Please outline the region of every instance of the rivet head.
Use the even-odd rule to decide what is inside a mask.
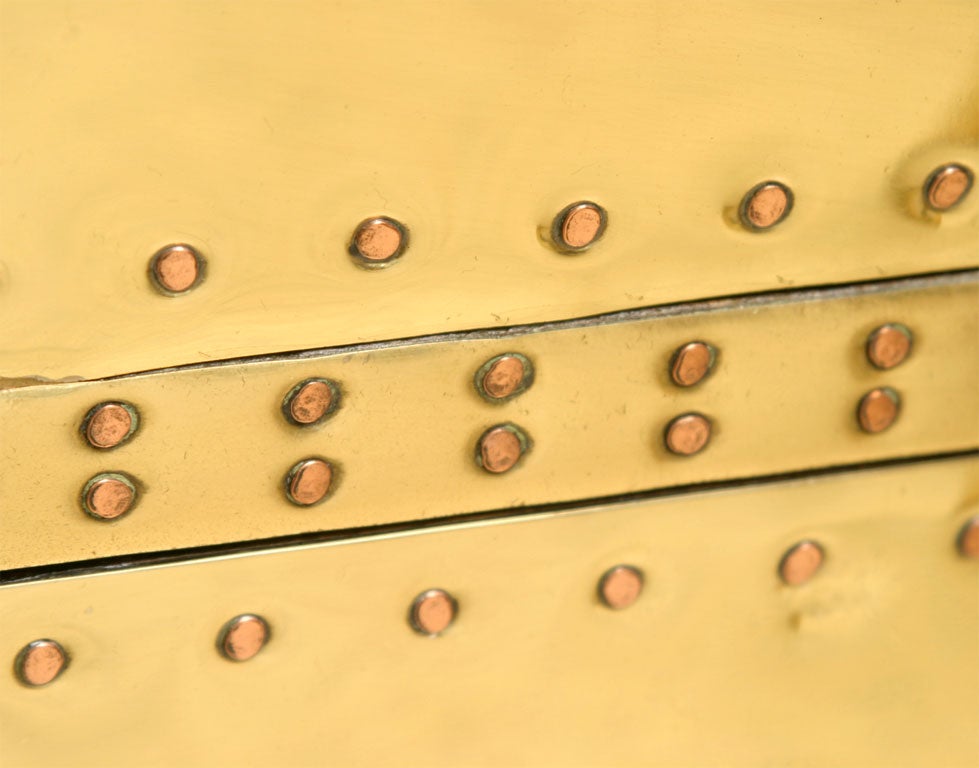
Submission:
[[[312,506],[326,499],[332,488],[334,477],[334,469],[331,463],[323,459],[317,458],[310,458],[301,461],[294,465],[286,476],[285,485],[288,499],[299,506]]]
[[[150,275],[157,288],[164,294],[174,296],[185,293],[200,283],[204,272],[204,259],[193,247],[186,245],[170,245],[157,252],[150,261]]]
[[[767,181],[753,187],[743,198],[739,210],[740,219],[745,226],[754,231],[764,231],[773,227],[785,219],[792,210],[794,199],[792,192],[787,186],[775,181]]]
[[[476,456],[477,463],[487,472],[495,474],[505,473],[515,467],[530,447],[530,441],[526,434],[518,427],[512,424],[502,424],[490,428],[483,433],[478,442]]]
[[[445,631],[454,621],[458,612],[458,605],[455,599],[447,592],[441,589],[429,589],[417,596],[414,600],[410,609],[409,620],[413,629],[420,634],[433,637],[437,636]]]
[[[872,365],[879,369],[885,370],[895,367],[903,362],[908,356],[912,347],[912,336],[910,331],[906,326],[896,323],[891,323],[880,326],[869,335],[866,345],[866,352],[868,359]]]
[[[243,614],[233,618],[222,627],[218,637],[218,648],[227,659],[238,662],[246,661],[254,657],[268,642],[270,635],[269,626],[263,618],[252,614]]]
[[[608,607],[616,610],[626,608],[637,602],[643,587],[643,576],[641,571],[633,566],[625,565],[619,565],[610,569],[601,577],[598,590],[601,601]]]
[[[349,248],[349,252],[360,266],[368,268],[382,268],[394,262],[404,253],[408,243],[408,231],[402,224],[388,217],[375,217],[364,221],[355,229]]]
[[[586,250],[601,238],[607,226],[607,214],[602,207],[593,202],[581,201],[568,206],[558,213],[552,225],[551,236],[554,243],[559,250],[567,252],[578,252]]]
[[[82,433],[90,446],[100,449],[110,449],[118,446],[129,440],[138,428],[138,414],[132,405],[122,402],[105,402],[95,406],[87,413],[82,423]]]
[[[332,381],[320,378],[313,378],[302,381],[291,389],[284,399],[282,408],[285,416],[292,423],[299,426],[311,426],[322,422],[339,407],[340,399],[339,387]]]
[[[82,503],[84,511],[94,518],[101,520],[114,520],[124,515],[132,509],[137,499],[137,491],[134,481],[129,477],[121,473],[110,472],[99,474],[91,478],[85,485],[82,492]]]
[[[778,567],[778,572],[781,579],[786,585],[797,586],[809,581],[820,569],[824,560],[824,552],[821,546],[813,541],[806,540],[793,545],[783,556]]]
[[[683,387],[691,387],[703,380],[712,370],[716,356],[715,349],[705,342],[696,341],[683,345],[674,352],[670,371],[673,382],[677,385]]]
[[[20,650],[15,661],[15,673],[20,682],[31,687],[37,687],[47,685],[56,679],[66,669],[68,662],[68,655],[60,644],[52,640],[42,639],[30,643]]]
[[[924,195],[927,206],[936,212],[944,212],[950,210],[963,201],[971,189],[974,179],[972,171],[964,166],[956,164],[949,164],[937,168],[929,177],[924,188]]]
[[[516,396],[528,389],[533,382],[534,370],[529,359],[518,353],[506,353],[494,357],[485,363],[477,372],[475,378],[476,389],[483,398],[491,402],[503,402]]]
[[[961,529],[957,538],[957,546],[960,554],[964,557],[975,559],[979,559],[979,516],[975,516],[966,522]]]
[[[871,433],[879,433],[890,427],[898,417],[900,410],[900,397],[896,391],[888,387],[874,389],[864,395],[861,399],[858,406],[857,415],[859,425],[864,432]]]
[[[665,430],[665,445],[674,454],[686,456],[693,455],[701,451],[707,444],[711,435],[711,423],[707,417],[697,413],[682,414],[670,421]]]

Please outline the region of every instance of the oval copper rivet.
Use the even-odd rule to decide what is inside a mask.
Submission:
[[[88,412],[83,420],[82,431],[87,441],[92,447],[102,449],[110,449],[120,445],[128,440],[135,432],[138,427],[138,416],[134,407],[128,403],[118,402],[105,402],[97,405]]]
[[[315,458],[310,458],[301,461],[294,465],[286,476],[286,490],[288,499],[299,506],[311,506],[324,500],[329,494],[332,485],[334,472],[331,463],[323,459]]]
[[[641,571],[633,566],[625,565],[618,565],[608,570],[601,578],[599,585],[599,595],[602,602],[608,607],[617,610],[627,608],[636,602],[640,595],[643,587],[643,576]]]
[[[433,637],[437,636],[446,630],[455,620],[458,610],[458,605],[455,599],[447,592],[441,589],[429,589],[418,595],[414,600],[411,607],[409,618],[410,623],[413,629],[420,634]]]
[[[310,426],[321,422],[334,412],[339,405],[339,389],[335,383],[326,379],[314,378],[302,381],[290,390],[283,402],[283,411],[289,421],[299,426]]]
[[[956,164],[947,164],[936,169],[929,177],[924,189],[924,194],[926,205],[933,210],[939,212],[948,211],[963,201],[971,189],[974,178],[972,171],[964,166]]]
[[[859,424],[862,430],[870,434],[882,432],[891,426],[898,417],[900,410],[900,397],[896,391],[888,387],[872,389],[862,397],[858,406],[857,416]]]
[[[739,213],[742,223],[748,228],[755,231],[766,231],[785,219],[792,210],[794,199],[792,192],[787,186],[775,181],[767,181],[753,187],[743,198],[739,209]]]
[[[19,680],[25,685],[33,687],[43,686],[55,680],[66,668],[68,661],[68,655],[60,644],[52,640],[42,639],[31,642],[18,653],[15,662],[15,672]]]
[[[912,336],[910,330],[904,325],[897,323],[891,323],[880,326],[869,335],[866,346],[866,354],[871,364],[878,369],[885,370],[895,367],[903,362],[909,355],[912,345]]]
[[[577,252],[587,249],[601,238],[607,226],[607,215],[604,209],[595,203],[587,201],[581,201],[568,206],[558,213],[554,220],[551,233],[552,239],[560,251]]]
[[[967,521],[960,531],[957,540],[957,546],[960,554],[964,557],[975,559],[979,559],[979,515]]]
[[[525,356],[517,353],[506,353],[494,357],[481,366],[475,377],[476,389],[486,400],[493,402],[502,402],[514,397],[529,388],[533,381],[533,366]]]
[[[406,227],[389,217],[375,217],[364,221],[355,229],[348,251],[362,267],[377,268],[387,266],[400,258],[407,246],[408,239]]]
[[[496,474],[504,473],[512,469],[520,460],[529,447],[529,440],[520,428],[512,424],[503,424],[492,427],[485,431],[478,441],[477,450],[477,461],[482,468],[488,472]]]
[[[670,371],[673,382],[677,385],[683,387],[691,387],[703,380],[712,370],[716,355],[715,350],[708,343],[697,341],[683,345],[674,352]]]
[[[168,295],[179,295],[188,291],[199,283],[203,277],[204,261],[200,254],[190,246],[181,244],[167,246],[156,253],[152,258],[150,264],[150,274],[156,287]]]
[[[784,583],[790,586],[798,586],[810,580],[820,569],[824,560],[824,552],[821,546],[814,541],[804,540],[794,545],[783,555],[778,568],[779,576]]]
[[[665,445],[674,454],[688,456],[698,453],[707,445],[711,434],[711,423],[708,418],[698,413],[687,413],[674,418],[667,426],[665,432]]]
[[[85,484],[82,494],[83,509],[91,516],[101,520],[112,520],[120,517],[130,511],[135,503],[137,495],[135,484],[129,477],[121,473],[110,472],[97,474]]]
[[[266,621],[257,615],[249,614],[243,614],[235,617],[226,623],[219,634],[218,641],[218,646],[221,652],[227,659],[238,662],[246,661],[254,657],[267,643],[270,636],[269,626]]]

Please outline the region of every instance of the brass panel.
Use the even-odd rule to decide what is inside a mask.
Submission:
[[[522,329],[157,372],[105,381],[0,390],[0,414],[6,438],[0,444],[0,564],[8,568],[414,520],[899,457],[969,449],[979,445],[979,326],[976,272],[845,289],[696,304],[549,327]],[[535,381],[527,391],[502,405],[486,403],[473,387],[473,375],[491,356],[510,351],[524,353],[535,365]],[[99,472],[125,472],[136,478],[142,497],[129,515],[106,523],[81,513],[78,497],[87,480]],[[318,376],[339,381],[344,403],[321,427],[302,429],[287,422],[280,409],[283,398],[300,380]],[[104,400],[130,401],[142,415],[138,432],[120,447],[103,453],[85,445],[78,426],[91,407]],[[513,421],[527,432],[534,445],[515,470],[490,476],[474,462],[475,442],[488,426]],[[340,467],[336,491],[321,505],[299,509],[284,498],[283,477],[296,462],[311,456],[326,456]],[[915,335],[913,354],[899,367],[880,372],[865,359],[864,342],[871,331],[885,322],[904,322]],[[698,410],[714,421],[713,438],[701,455],[674,456],[663,448],[663,429],[673,416]],[[677,347],[698,338],[718,348],[716,371],[697,387],[679,389],[670,380],[670,356]],[[902,412],[892,428],[874,436],[857,428],[856,405],[865,392],[886,385],[902,395]]]
[[[900,3],[743,1],[710,8],[683,0],[615,3],[573,0],[478,2],[191,0],[0,0],[0,170],[0,328],[0,377],[94,378],[173,365],[474,328],[546,321],[698,298],[969,267],[978,264],[979,193],[948,214],[924,213],[920,191],[933,168],[954,160],[979,170],[977,70],[979,5],[972,0],[906,0]],[[409,226],[411,245],[398,263],[385,270],[363,271],[345,252],[356,224],[374,215],[390,215]],[[559,209],[587,198],[608,209],[608,231],[588,253],[562,256],[542,241]],[[157,249],[175,242],[196,246],[208,261],[205,282],[179,299],[158,295],[147,277],[147,264]],[[789,184],[796,200],[790,217],[769,233],[753,234],[734,224],[743,193],[769,178]]]
[[[4,765],[17,766],[479,766],[838,766],[842,768],[973,767],[979,757],[979,581],[976,563],[957,556],[953,542],[959,526],[979,508],[978,461],[968,459],[833,476],[317,546],[0,588],[0,662],[10,664],[21,646],[42,636],[60,641],[72,656],[63,677],[41,690],[21,687],[9,672],[0,676],[0,738]],[[226,661],[215,648],[218,631],[230,617],[248,612],[270,621],[269,646],[245,664]],[[408,625],[408,609],[415,595],[429,587],[443,587],[459,599],[459,619],[437,640],[418,636]],[[630,563],[646,572],[645,590],[634,607],[612,612],[597,602],[596,583],[607,567]],[[821,541],[828,556],[821,572],[803,587],[784,587],[775,574],[781,554],[802,537]]]

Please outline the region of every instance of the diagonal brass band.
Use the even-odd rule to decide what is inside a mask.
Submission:
[[[659,488],[974,448],[979,442],[977,277],[973,272],[846,288],[770,295],[745,301],[705,302],[567,323],[301,354],[136,375],[109,380],[0,390],[3,472],[0,476],[0,565],[6,569],[428,519],[475,512],[614,495]],[[473,384],[488,360],[516,352],[534,368],[533,382],[507,401],[487,402]],[[717,352],[711,374],[693,387],[678,387],[670,377],[674,351],[692,341],[705,341]],[[907,359],[886,371],[867,360],[867,336],[886,323],[907,328],[913,339]],[[123,427],[103,434],[126,440],[111,450],[90,447],[81,429],[87,414],[106,401],[131,404],[133,411],[114,410]],[[283,399],[309,379],[327,380],[337,387],[318,389],[324,421],[301,427],[284,413]],[[702,417],[709,431],[698,454],[686,456],[671,453],[704,436],[699,423],[683,423],[686,432],[665,439],[666,426],[692,413]],[[883,431],[866,432],[885,418]],[[495,442],[476,446],[482,434]],[[873,407],[858,416],[861,401]]]

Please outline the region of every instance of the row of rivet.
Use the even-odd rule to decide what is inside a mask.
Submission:
[[[535,375],[533,363],[523,354],[512,352],[494,356],[478,369],[473,380],[475,388],[487,402],[502,403],[519,395],[532,385]],[[308,427],[325,421],[341,404],[341,388],[336,382],[323,378],[309,378],[295,385],[286,395],[281,406],[284,417],[295,426]],[[97,519],[113,520],[133,508],[138,494],[136,480],[123,472],[101,472],[89,480],[82,490],[83,509]],[[533,445],[530,436],[516,424],[502,423],[485,430],[477,442],[474,460],[484,471],[499,475],[514,468]],[[81,429],[90,446],[104,450],[120,446],[134,435],[139,425],[136,407],[126,402],[106,402],[93,407],[84,418]],[[284,483],[287,499],[300,506],[309,506],[325,500],[335,486],[337,469],[330,460],[311,456],[295,464],[286,475]],[[665,427],[663,441],[670,453],[689,457],[702,451],[711,439],[712,421],[702,413],[688,412],[675,416]],[[911,331],[900,323],[891,323],[875,328],[866,341],[866,356],[874,367],[885,371],[901,364],[910,354],[912,343]],[[715,367],[718,351],[705,341],[694,341],[681,346],[672,356],[668,372],[675,385],[687,388],[701,383]],[[857,407],[857,423],[867,433],[879,433],[895,422],[900,410],[900,395],[890,387],[878,387],[863,395]]]
[[[69,655],[58,642],[47,638],[30,642],[17,655],[14,666],[16,676],[23,684],[33,687],[43,686],[55,680],[68,665]],[[226,659],[239,662],[251,659],[266,645],[272,635],[269,624],[263,617],[253,614],[241,614],[228,621],[218,633],[217,648]],[[416,633],[436,638],[451,626],[459,612],[458,601],[444,589],[428,589],[419,594],[410,605],[408,623]],[[637,601],[643,591],[644,577],[642,570],[634,565],[621,564],[608,569],[598,581],[597,592],[602,605],[615,610],[627,609]],[[816,541],[806,539],[794,544],[780,559],[777,570],[780,579],[786,586],[797,587],[811,580],[821,568],[826,557],[824,547]],[[956,540],[957,549],[964,558],[979,559],[979,515],[966,522]]]
[[[408,247],[409,235],[407,226],[385,215],[364,220],[355,230],[347,250],[358,265],[370,269],[385,267],[399,259]],[[608,226],[608,215],[604,208],[591,201],[580,201],[563,208],[554,219],[550,231],[550,238],[555,248],[563,253],[578,253],[586,250],[600,239]],[[205,260],[197,250],[186,244],[175,244],[163,248],[152,257],[149,268],[150,279],[160,292],[170,297],[186,293],[204,279]],[[739,219],[744,227],[753,232],[767,231],[785,219],[794,207],[794,195],[786,185],[776,181],[765,181],[752,188],[743,198],[738,209]],[[925,205],[933,211],[944,212],[953,208],[963,200],[973,185],[974,175],[970,169],[960,164],[947,164],[936,169],[924,184],[923,195]]]

